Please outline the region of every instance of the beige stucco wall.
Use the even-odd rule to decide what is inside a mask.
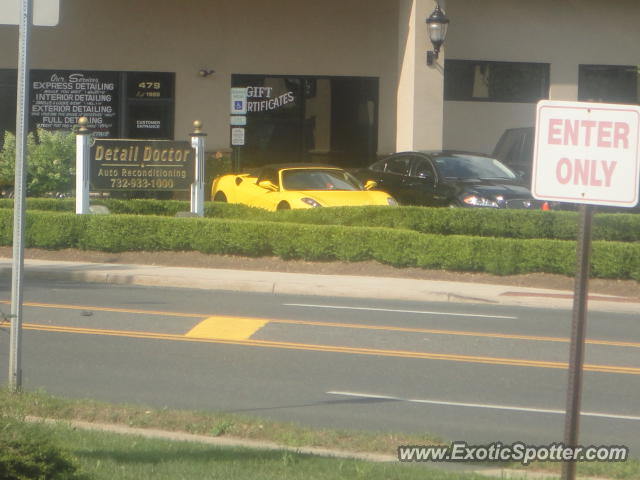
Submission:
[[[444,65],[442,56],[431,66],[426,66],[426,50],[430,47],[425,19],[433,12],[436,4],[435,0],[399,0],[399,33],[398,37],[399,57],[399,73],[397,91],[397,130],[396,151],[421,150],[437,150],[442,148],[443,130],[443,99]]]
[[[441,132],[438,120],[444,115],[443,146],[490,152],[501,132],[507,127],[533,125],[535,106],[528,104],[469,102],[443,102],[441,96],[442,70],[425,68],[424,55],[428,48],[424,20],[433,6],[433,0],[273,0],[268,2],[257,0],[63,0],[59,27],[35,27],[32,44],[32,68],[52,69],[176,71],[176,138],[185,138],[195,118],[204,121],[210,149],[228,147],[228,95],[232,73],[369,76],[380,77],[379,130],[378,153],[385,153],[409,146],[438,145]],[[451,21],[443,56],[455,59],[536,62],[550,62],[551,99],[577,99],[578,64],[638,65],[637,47],[640,43],[640,0],[462,0],[441,0]],[[17,27],[0,26],[0,68],[17,66]],[[216,69],[216,74],[203,79],[196,74],[202,68]],[[401,81],[401,73],[412,69],[407,82]]]
[[[533,62],[550,63],[550,98],[558,100],[577,100],[578,65],[586,64],[638,65],[638,46],[640,42],[640,1],[633,0],[447,0],[447,14],[452,19],[446,45],[446,56],[451,59]],[[529,104],[488,103],[480,102],[445,102],[444,117],[444,143],[446,147],[468,149],[491,152],[499,136],[505,128],[534,125],[535,107]]]
[[[63,69],[165,71],[176,72],[176,138],[184,138],[191,129],[191,122],[196,119],[203,120],[209,149],[228,147],[229,95],[232,73],[365,76],[380,77],[379,134],[379,150],[387,152],[395,149],[398,8],[395,1],[383,0],[304,0],[233,0],[107,0],[63,0],[59,26],[54,28],[35,27],[32,39],[32,68]],[[0,26],[0,68],[15,67],[17,62],[17,27]],[[204,67],[216,70],[215,74],[205,79],[196,73]]]

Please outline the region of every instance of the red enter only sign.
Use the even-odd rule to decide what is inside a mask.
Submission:
[[[640,151],[639,146],[640,106],[593,103],[552,101],[544,100],[537,105],[536,131],[532,177],[532,192],[535,199],[626,207],[633,207],[638,203],[640,186]]]

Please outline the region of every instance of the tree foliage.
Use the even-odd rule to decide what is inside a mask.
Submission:
[[[46,194],[71,191],[75,173],[75,137],[71,132],[55,131],[50,131],[39,129],[36,134],[29,134],[27,140],[27,182],[26,187],[28,196],[42,196]],[[16,137],[11,133],[6,131],[3,148],[0,152],[0,185],[13,185],[15,176]]]

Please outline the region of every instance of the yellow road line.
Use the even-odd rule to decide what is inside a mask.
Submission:
[[[465,336],[484,338],[509,339],[516,340],[570,343],[570,338],[556,337],[523,335],[450,330],[403,327],[384,325],[352,324],[346,323],[280,319],[249,317],[232,317],[240,319],[252,319],[272,323],[313,326],[385,331],[429,334],[438,335]],[[108,307],[81,306],[58,304],[51,304],[31,302],[23,302],[24,306],[47,308],[82,310],[101,311],[119,313],[132,313],[136,314],[169,316],[187,318],[214,318],[216,317],[202,313],[192,313],[170,312],[136,309],[113,308]],[[636,342],[616,341],[593,339],[586,339],[586,344],[593,345],[636,348],[640,348],[640,343]],[[0,301],[3,304],[9,304],[9,301]]]
[[[53,304],[33,302],[23,302],[23,306],[60,309],[80,310],[99,311],[119,313],[129,313],[151,315],[155,315],[170,316],[188,318],[198,318],[207,317],[207,315],[205,314],[157,311],[151,310],[118,308],[110,307],[82,306],[63,304]],[[10,301],[0,301],[1,304],[10,304]]]
[[[383,326],[327,322],[293,320],[269,319],[270,323],[294,324],[314,326],[320,326],[344,328],[391,331],[413,333],[423,333],[439,335],[464,336],[506,339],[568,343],[570,342],[570,338],[511,334],[491,333],[467,331],[432,329],[405,327]],[[627,347],[640,348],[640,343],[634,342],[612,341],[605,340],[587,339],[585,343],[596,345],[616,346]]]
[[[185,336],[191,338],[217,339],[236,340],[247,340],[261,328],[269,322],[263,319],[241,317],[219,316],[214,316],[206,319],[199,323],[188,332]]]
[[[555,369],[567,369],[568,365],[564,362],[541,361],[495,357],[418,352],[350,347],[283,342],[252,340],[212,339],[194,338],[173,334],[161,334],[150,332],[113,330],[31,324],[23,324],[24,329],[62,333],[100,335],[135,338],[222,344],[311,351],[403,358],[436,360],[480,364]],[[608,365],[584,364],[584,371],[633,375],[640,375],[640,368]]]

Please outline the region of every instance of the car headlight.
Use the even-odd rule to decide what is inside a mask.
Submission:
[[[467,205],[478,207],[482,207],[499,208],[497,201],[475,195],[469,195],[463,198],[463,202]]]
[[[397,206],[398,204],[398,203],[394,198],[390,197],[388,197],[387,200],[388,205],[391,206]]]
[[[320,203],[313,199],[308,197],[305,197],[300,200],[314,208],[322,207],[322,205]]]

